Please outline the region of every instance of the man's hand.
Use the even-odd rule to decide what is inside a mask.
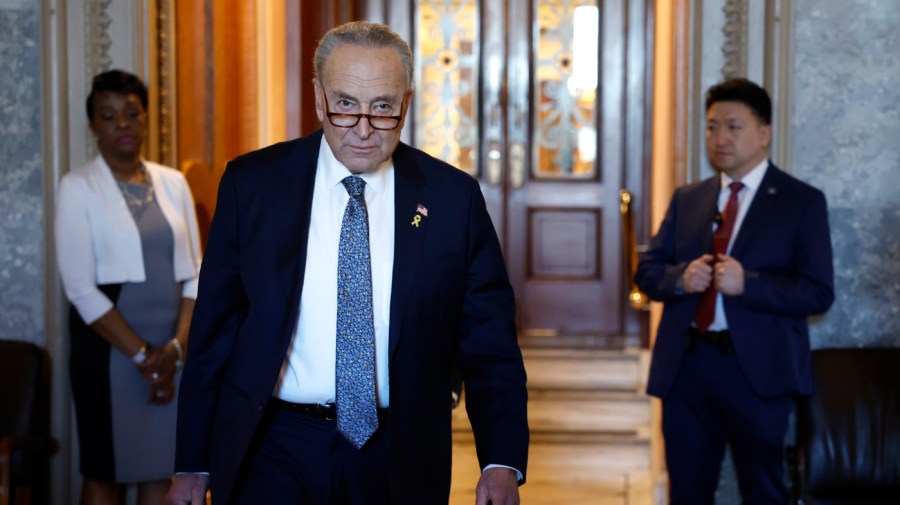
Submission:
[[[729,256],[719,253],[717,262],[715,266],[715,284],[718,291],[725,295],[733,296],[737,296],[742,294],[744,290],[744,270],[740,262]]]
[[[170,505],[205,505],[206,490],[208,479],[208,475],[202,474],[185,474],[181,475],[177,475],[173,478],[171,486],[166,496],[167,503]]]
[[[690,263],[685,270],[682,277],[683,283],[683,290],[687,293],[697,293],[705,291],[710,285],[713,279],[713,269],[712,264],[714,257],[710,254],[705,254]]]
[[[517,478],[516,472],[512,469],[501,467],[496,467],[483,471],[476,487],[476,505],[519,505],[520,502],[519,498]]]

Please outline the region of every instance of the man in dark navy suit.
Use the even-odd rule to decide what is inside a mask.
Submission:
[[[765,90],[745,79],[730,79],[709,88],[706,97],[707,120],[706,141],[707,157],[718,175],[676,190],[660,228],[637,267],[636,282],[652,299],[665,302],[651,362],[648,392],[662,399],[662,416],[672,505],[712,504],[726,445],[730,446],[744,504],[787,503],[783,471],[783,444],[794,395],[811,393],[811,357],[806,317],[825,312],[834,300],[832,255],[826,201],[822,192],[784,173],[767,159],[772,136],[770,99]]]
[[[518,486],[525,478],[528,443],[525,374],[514,323],[515,304],[499,244],[476,179],[399,141],[412,94],[413,60],[408,44],[385,25],[357,21],[332,29],[321,41],[315,57],[316,112],[324,127],[314,135],[251,152],[230,162],[221,180],[216,212],[210,230],[180,394],[175,480],[168,496],[170,503],[200,505],[208,483],[214,504],[308,504],[387,505],[448,503],[451,462],[451,376],[457,369],[466,385],[466,406],[473,429],[482,474],[476,488],[477,505],[518,505]]]

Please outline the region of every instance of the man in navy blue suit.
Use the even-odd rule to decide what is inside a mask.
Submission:
[[[466,384],[466,406],[473,430],[482,474],[476,488],[476,504],[510,505],[519,503],[518,487],[525,479],[528,443],[525,374],[514,323],[515,304],[499,244],[476,179],[399,141],[412,94],[413,60],[408,44],[385,25],[357,21],[332,29],[320,42],[315,59],[316,112],[324,128],[313,135],[243,155],[230,162],[221,180],[216,212],[210,229],[180,394],[175,476],[168,498],[170,503],[200,505],[208,484],[214,504],[312,504],[383,505],[448,503],[450,486],[452,370],[457,369]],[[339,288],[339,266],[347,255],[367,258],[370,274],[348,274],[359,289]],[[369,376],[368,388],[351,399],[370,408],[354,414],[340,381]],[[343,359],[341,338],[346,329],[362,350],[370,332],[373,346]],[[344,231],[366,229],[366,250],[345,248]],[[366,306],[364,319],[345,325],[339,311]],[[365,419],[364,428],[341,426],[343,411],[348,419]],[[362,208],[368,225],[354,219]]]
[[[706,151],[711,165],[718,173],[714,177],[676,189],[663,221],[647,252],[642,255],[635,277],[639,287],[653,299],[664,303],[650,370],[647,392],[662,399],[663,430],[670,484],[670,504],[712,504],[726,445],[730,447],[744,504],[787,503],[783,466],[784,439],[794,395],[811,393],[811,356],[806,317],[825,312],[834,300],[832,255],[826,201],[822,192],[788,175],[767,160],[772,135],[770,98],[764,89],[745,79],[730,79],[711,87],[706,94]]]

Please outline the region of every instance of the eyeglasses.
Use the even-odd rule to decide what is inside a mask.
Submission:
[[[359,122],[361,118],[366,118],[373,129],[380,130],[392,130],[398,127],[402,118],[403,110],[403,106],[401,102],[401,114],[396,116],[384,116],[365,114],[348,114],[329,112],[330,107],[327,98],[327,94],[324,89],[322,91],[326,106],[326,115],[333,126],[344,128],[351,128],[356,126]]]

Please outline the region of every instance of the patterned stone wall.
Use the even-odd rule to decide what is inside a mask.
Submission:
[[[0,339],[24,340],[44,344],[44,273],[42,136],[40,0],[0,0],[0,60],[2,67],[0,74],[0,210],[0,326]]]
[[[794,6],[792,108],[793,173],[824,191],[828,199],[835,260],[836,302],[827,315],[812,326],[813,347],[900,346],[900,140],[900,10],[895,2],[880,0],[797,0]]]

